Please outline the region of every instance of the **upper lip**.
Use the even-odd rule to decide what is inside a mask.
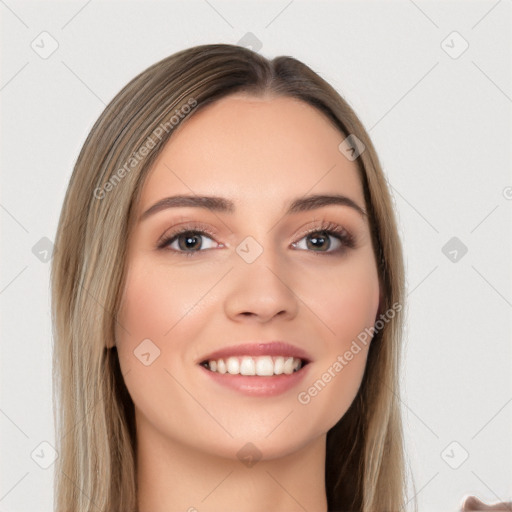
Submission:
[[[252,356],[261,356],[266,355],[292,357],[301,359],[307,363],[312,361],[311,356],[303,349],[283,341],[273,341],[269,342],[261,342],[245,343],[222,348],[206,355],[200,358],[197,362],[200,364],[206,361],[213,360],[224,359],[229,357]]]

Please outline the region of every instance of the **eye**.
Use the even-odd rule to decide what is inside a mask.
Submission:
[[[304,250],[318,254],[339,254],[343,253],[348,249],[355,247],[355,241],[352,235],[343,227],[335,223],[323,221],[320,225],[313,228],[302,234],[302,236],[298,241],[291,244],[294,249]],[[187,256],[192,256],[205,250],[217,247],[224,247],[224,244],[219,244],[214,240],[215,234],[206,226],[202,224],[195,224],[183,226],[174,230],[170,233],[163,236],[161,241],[157,244],[158,249],[169,250]],[[205,245],[204,239],[208,240]]]
[[[176,235],[171,239],[172,243],[168,247],[172,249],[172,245],[177,243],[178,247],[174,247],[174,250],[181,250],[186,251],[198,249],[205,249],[211,248],[206,243],[207,247],[203,246],[206,245],[200,241],[203,237],[209,238],[204,232],[198,231],[185,231]]]
[[[165,235],[158,245],[158,249],[166,249],[185,254],[187,256],[192,256],[201,250],[214,248],[214,244],[211,243],[215,241],[211,238],[215,235],[203,226],[194,225],[192,226],[186,226],[173,231],[169,234]],[[204,244],[203,239],[207,239],[211,242],[209,243]]]
[[[294,248],[310,250],[315,253],[339,253],[355,246],[355,242],[351,234],[341,226],[330,222],[323,222],[320,226],[309,230],[299,241],[292,244]],[[306,243],[299,243],[304,239]],[[334,243],[330,241],[334,238]]]

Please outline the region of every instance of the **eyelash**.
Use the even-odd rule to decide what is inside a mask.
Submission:
[[[322,221],[320,226],[310,229],[300,235],[299,241],[309,235],[322,233],[335,237],[342,245],[340,248],[326,252],[322,251],[307,251],[315,254],[330,255],[344,253],[347,249],[351,249],[355,247],[355,239],[346,229],[339,225],[328,221]],[[159,249],[172,251],[187,257],[192,257],[196,254],[205,250],[191,251],[184,251],[173,249],[169,249],[166,247],[180,235],[187,233],[195,235],[204,235],[214,239],[216,235],[208,226],[200,223],[192,223],[192,224],[184,226],[164,236],[156,247]]]

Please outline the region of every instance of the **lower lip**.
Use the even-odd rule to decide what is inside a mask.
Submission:
[[[222,385],[235,390],[243,394],[251,396],[273,396],[281,394],[293,388],[299,384],[309,371],[310,362],[298,371],[289,374],[285,374],[270,376],[247,376],[238,374],[234,375],[227,373],[223,374],[209,370],[203,366],[199,365],[200,369],[208,375],[213,380]]]

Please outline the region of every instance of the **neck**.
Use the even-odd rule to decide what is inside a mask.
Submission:
[[[213,452],[208,453],[164,436],[146,422],[137,422],[137,478],[138,512],[216,512],[220,511],[255,512],[266,510],[282,512],[327,511],[325,484],[325,456],[326,434],[322,435],[303,447],[285,455],[268,460],[263,456],[257,462],[258,452],[244,441],[240,441],[240,448],[245,447],[246,458],[238,458],[236,449],[230,459]]]

